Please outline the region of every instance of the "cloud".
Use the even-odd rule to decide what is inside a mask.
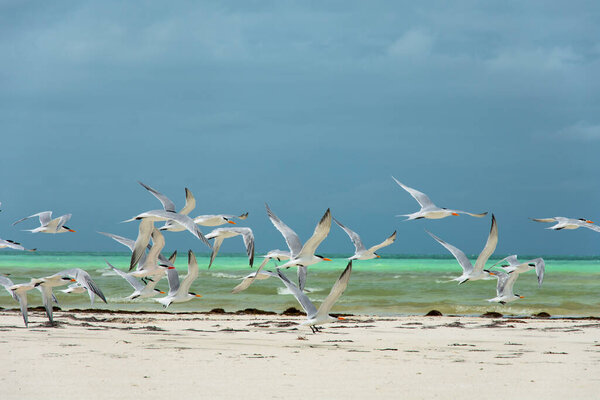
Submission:
[[[430,54],[434,43],[434,38],[426,32],[418,29],[413,29],[404,34],[390,45],[387,50],[389,55],[398,56],[418,56],[425,56]]]
[[[582,60],[582,57],[576,53],[569,47],[561,47],[543,48],[539,47],[532,49],[505,49],[498,52],[496,56],[491,59],[487,62],[490,68],[498,70],[529,70],[533,69],[538,70],[561,70],[578,63]]]
[[[586,121],[580,121],[575,124],[562,129],[557,133],[557,136],[571,139],[589,141],[593,141],[600,140],[600,124],[591,124]]]

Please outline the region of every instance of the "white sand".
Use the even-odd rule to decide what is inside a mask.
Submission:
[[[138,399],[142,397],[170,399],[270,399],[347,399],[360,398],[455,399],[598,398],[600,391],[600,320],[516,320],[463,317],[418,317],[384,318],[357,317],[325,327],[323,332],[313,335],[308,328],[295,325],[302,319],[296,317],[236,315],[166,314],[55,313],[59,327],[48,327],[41,312],[30,312],[30,328],[24,328],[20,314],[4,310],[0,315],[1,399],[47,398],[52,399]]]

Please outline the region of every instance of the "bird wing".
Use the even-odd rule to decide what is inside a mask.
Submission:
[[[447,210],[454,212],[458,214],[466,214],[471,216],[480,218],[483,217],[488,214],[488,212],[478,213],[472,213],[464,211],[458,210]]]
[[[154,229],[154,221],[147,219],[141,219],[139,226],[139,232],[134,244],[131,257],[129,271],[131,271],[141,259],[145,252],[147,247],[150,240],[151,235]]]
[[[587,223],[586,222],[583,226],[594,231],[599,232],[600,232],[600,226],[598,225]]]
[[[224,239],[222,236],[217,236],[213,239],[215,239],[213,243],[212,250],[210,258],[210,260],[208,268],[210,268],[221,246]]]
[[[188,293],[190,288],[192,284],[197,278],[199,274],[199,269],[197,261],[195,256],[191,249],[188,253],[188,272],[184,279],[181,281],[179,290],[183,291],[184,293]]]
[[[557,222],[557,219],[555,218],[531,218],[533,221],[538,222],[550,223],[551,222]]]
[[[74,268],[59,272],[58,274],[68,276],[74,279],[87,289],[91,300],[93,299],[92,294],[99,296],[105,303],[107,303],[106,299],[100,288],[96,284],[91,278],[89,274],[85,271],[79,268]]]
[[[298,267],[297,265],[298,286],[301,291],[304,291],[305,286],[307,277],[307,268],[308,267],[299,265]]]
[[[186,201],[184,206],[179,212],[179,214],[186,215],[187,215],[195,208],[196,204],[195,198],[192,193],[188,188],[185,188],[186,197]]]
[[[44,307],[48,318],[51,324],[53,322],[53,307],[52,300],[54,296],[52,291],[52,287],[45,285],[40,285],[36,287],[40,291],[42,298]]]
[[[283,236],[291,252],[293,257],[299,254],[302,250],[302,244],[297,234],[274,214],[265,202],[267,213],[272,223],[276,228]]]
[[[435,235],[428,231],[425,231],[432,237],[446,248],[456,259],[462,267],[464,273],[468,274],[473,271],[473,267],[471,263],[464,253],[459,249],[455,247],[444,241]]]
[[[261,274],[272,276],[276,276],[277,275],[269,271],[262,271],[263,267],[272,259],[268,258],[265,258],[257,270],[257,271],[250,274],[243,278],[242,282],[232,289],[232,293],[238,293],[247,289],[254,281]]]
[[[346,233],[349,236],[355,247],[355,253],[362,252],[360,251],[365,251],[366,249],[360,238],[358,234],[342,224],[337,219],[333,218],[337,225],[341,227]]]
[[[72,214],[67,214],[60,217],[59,218],[56,228],[56,232],[58,232],[69,219],[71,218]]]
[[[52,219],[52,211],[45,211],[43,212],[37,213],[21,219],[17,221],[12,224],[13,226],[25,220],[35,217],[39,217],[39,219],[41,226],[45,226],[49,224]]]
[[[199,228],[196,224],[193,219],[186,215],[183,215],[178,213],[161,210],[152,210],[145,213],[146,215],[171,220],[182,226],[199,239],[202,240],[210,249],[211,245],[210,244]]]
[[[411,195],[420,205],[422,209],[433,207],[436,207],[434,203],[430,199],[427,195],[419,191],[409,187],[403,184],[394,177],[392,176],[395,182]]]
[[[333,306],[337,301],[347,287],[350,277],[352,270],[352,261],[350,261],[347,266],[333,286],[329,294],[321,304],[316,314],[323,316],[327,316]]]
[[[530,260],[529,263],[534,263],[537,277],[538,279],[538,284],[540,288],[542,286],[545,270],[545,261],[541,258],[535,258],[537,259]]]
[[[125,272],[120,270],[116,268],[106,260],[105,261],[112,270],[128,282],[134,289],[134,290],[141,291],[143,290],[145,286],[141,281]]]
[[[27,299],[27,293],[25,292],[20,292],[16,294],[16,295],[19,302],[21,311],[26,328],[28,325],[28,320]]]
[[[379,244],[371,247],[368,251],[374,253],[381,248],[388,246],[395,242],[397,233],[395,230],[394,233],[387,238],[386,240]]]
[[[317,309],[304,292],[302,291],[295,285],[278,269],[277,271],[277,275],[282,281],[285,285],[292,293],[300,304],[306,313],[308,318],[314,317],[317,313]]]
[[[485,246],[476,261],[474,268],[475,271],[482,271],[487,261],[495,251],[498,241],[498,232],[496,220],[494,215],[492,213],[492,222],[490,232]]]
[[[165,211],[174,212],[175,212],[175,204],[167,197],[161,193],[150,187],[139,181],[137,182],[141,185],[156,197],[162,204]]]
[[[325,213],[315,228],[313,234],[304,245],[299,255],[314,255],[317,248],[320,244],[327,236],[330,230],[332,217],[329,209],[327,209]]]

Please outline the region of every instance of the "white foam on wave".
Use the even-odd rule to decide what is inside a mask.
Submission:
[[[230,274],[220,272],[217,272],[213,273],[209,273],[209,275],[215,277],[219,278],[238,279],[243,278],[243,276]]]
[[[293,293],[286,287],[278,287],[277,289],[277,293],[280,295],[293,295]],[[311,288],[307,288],[309,287],[305,288],[305,292],[306,292],[310,293],[319,291],[321,289]]]

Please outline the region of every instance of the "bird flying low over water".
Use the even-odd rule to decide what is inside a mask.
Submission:
[[[33,233],[45,233],[52,234],[70,232],[74,232],[76,231],[64,225],[71,217],[71,214],[63,215],[52,220],[52,211],[44,211],[21,219],[13,223],[13,226],[21,222],[31,218],[37,217],[39,218],[40,226],[36,228],[27,230]]]
[[[236,218],[241,220],[245,220],[248,216],[247,212],[243,214],[238,216],[225,214],[213,215],[201,215],[194,218],[194,222],[198,225],[205,226],[218,226],[226,224],[231,224],[235,225],[237,223],[232,219]],[[175,224],[171,222],[167,222],[164,226],[160,227],[161,230],[167,230],[177,232],[185,229],[179,225]]]
[[[545,261],[541,258],[536,258],[522,263],[517,260],[517,255],[511,255],[495,263],[490,269],[499,264],[505,261],[509,264],[504,264],[500,266],[505,271],[503,272],[511,273],[515,271],[521,273],[529,271],[535,269],[538,280],[538,286],[541,287],[543,282],[545,271]]]
[[[25,249],[20,243],[10,240],[8,240],[0,239],[0,248],[8,248],[16,250],[29,251],[36,251],[36,249]]]
[[[457,281],[461,284],[469,280],[489,279],[490,275],[489,271],[484,270],[485,264],[495,250],[498,242],[498,231],[495,217],[492,213],[492,222],[490,232],[485,247],[481,252],[474,266],[471,263],[465,254],[459,249],[447,243],[430,232],[425,231],[441,244],[456,258],[463,270],[462,276],[452,279]]]
[[[160,303],[166,308],[173,303],[180,303],[189,301],[195,298],[199,298],[203,296],[189,291],[192,284],[197,278],[199,274],[199,267],[195,256],[191,249],[188,252],[188,274],[180,281],[178,273],[169,273],[167,276],[169,283],[169,292],[167,296],[156,299],[155,300]]]
[[[291,253],[287,251],[283,251],[278,249],[269,251],[266,255],[262,256],[264,259],[257,271],[250,274],[243,278],[242,282],[235,287],[232,291],[232,293],[238,293],[246,289],[253,283],[255,279],[267,279],[272,275],[266,274],[261,274],[261,271],[270,260],[275,260],[280,261],[285,260],[289,260]]]
[[[186,229],[212,249],[210,244],[193,220],[187,215],[176,212],[174,203],[163,194],[148,186],[140,182],[138,182],[158,199],[163,204],[163,210],[149,210],[123,222],[130,222],[136,220],[141,220],[140,223],[139,233],[135,243],[130,263],[130,269],[133,269],[138,262],[144,252],[150,238],[150,234],[154,227],[153,223],[157,221],[170,221],[180,225]],[[190,191],[186,190],[186,196],[188,195]]]
[[[422,219],[422,218],[433,219],[441,219],[452,215],[457,216],[460,214],[466,214],[475,217],[482,217],[488,214],[486,212],[477,214],[468,212],[438,207],[431,201],[427,195],[403,184],[394,177],[392,175],[392,178],[396,183],[410,194],[420,205],[421,209],[415,213],[409,214],[396,215],[396,217],[404,216],[408,217],[407,220]]]
[[[359,235],[339,222],[337,219],[333,218],[337,225],[339,225],[348,235],[352,241],[355,247],[355,254],[348,260],[367,260],[375,258],[381,258],[375,252],[381,248],[391,245],[396,239],[396,231],[391,235],[383,242],[368,249],[363,244]]]
[[[224,239],[234,237],[240,235],[242,236],[248,257],[250,267],[253,267],[254,255],[254,236],[251,228],[245,227],[233,227],[229,228],[217,228],[206,235],[206,239],[214,239],[213,247],[208,268],[210,268],[221,246]]]
[[[556,222],[556,224],[552,226],[546,228],[546,229],[557,230],[567,229],[571,230],[576,229],[583,227],[593,230],[600,233],[600,226],[594,224],[593,221],[584,218],[574,219],[563,217],[553,217],[551,218],[530,218],[536,222],[542,222],[547,223]]]
[[[155,296],[159,294],[165,294],[165,292],[155,288],[159,281],[159,279],[154,279],[150,280],[145,284],[141,281],[135,277],[127,273],[116,268],[106,260],[105,261],[107,264],[111,269],[111,270],[124,279],[131,285],[134,290],[134,292],[125,298],[128,300],[133,300],[137,298],[146,298]]]
[[[343,317],[333,317],[329,315],[330,310],[340,297],[347,287],[350,277],[352,269],[352,260],[351,260],[333,286],[328,296],[323,301],[318,309],[314,305],[303,291],[295,285],[277,268],[276,273],[264,270],[263,273],[279,277],[286,287],[290,290],[306,313],[308,318],[300,325],[308,325],[314,333],[319,331],[316,325],[320,325],[338,320],[343,320]]]
[[[280,232],[283,236],[290,250],[290,260],[276,268],[288,268],[294,266],[298,266],[298,274],[300,290],[304,290],[307,272],[306,267],[322,261],[331,261],[331,259],[318,255],[314,254],[317,248],[329,233],[331,225],[331,216],[330,209],[327,209],[325,213],[315,228],[313,234],[303,246],[297,234],[277,217],[271,210],[267,204],[265,204],[268,216],[273,224]]]

